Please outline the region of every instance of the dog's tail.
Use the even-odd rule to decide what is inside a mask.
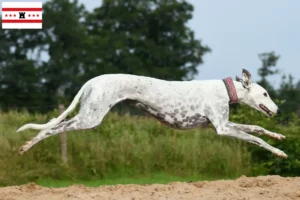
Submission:
[[[85,84],[79,91],[74,98],[72,102],[68,108],[58,117],[53,119],[47,123],[45,124],[31,124],[33,123],[26,124],[21,127],[16,131],[18,132],[23,131],[30,128],[32,129],[41,130],[48,129],[53,127],[59,123],[64,119],[66,118],[68,114],[74,110],[82,95],[86,84]]]

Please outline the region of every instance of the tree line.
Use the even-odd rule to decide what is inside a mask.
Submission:
[[[125,73],[149,76],[169,80],[190,80],[194,78],[203,62],[203,56],[211,51],[210,47],[203,44],[200,39],[195,38],[194,33],[186,24],[193,17],[193,6],[186,1],[174,0],[103,0],[102,5],[89,12],[79,1],[59,0],[49,0],[43,6],[43,30],[1,30],[0,35],[0,108],[5,111],[11,109],[24,108],[30,111],[46,112],[53,108],[46,106],[61,103],[69,103],[82,85],[89,79],[102,74],[113,73]],[[290,103],[284,104],[284,109],[290,112],[298,108],[300,83],[294,84],[292,76],[284,76],[279,90],[275,90],[267,80],[268,76],[279,73],[275,64],[280,57],[273,52],[259,54],[262,64],[258,72],[261,78],[259,83],[266,87],[274,98],[284,99]]]

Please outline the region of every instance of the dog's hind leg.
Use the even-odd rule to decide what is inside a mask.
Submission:
[[[50,129],[46,129],[39,132],[38,135],[33,138],[29,141],[26,142],[19,150],[19,154],[22,154],[36,144],[42,140],[65,131],[80,130],[89,129],[94,127],[101,123],[101,120],[96,122],[96,118],[92,120],[95,120],[93,121],[86,121],[85,118],[80,115],[76,115],[75,117],[65,122],[62,122]]]
[[[107,112],[103,112],[100,114],[99,112],[97,116],[84,116],[79,114],[77,115],[73,118],[65,122],[62,122],[50,129],[43,130],[38,133],[38,135],[29,141],[26,142],[19,150],[19,154],[22,154],[40,141],[52,136],[56,135],[62,132],[65,132],[79,130],[85,130],[95,128],[95,127],[100,125]]]
[[[103,119],[113,105],[125,99],[124,98],[120,98],[114,101],[107,101],[103,99],[99,101],[97,96],[93,96],[96,98],[91,98],[86,100],[82,106],[78,114],[73,118],[65,122],[62,122],[58,124],[53,128],[40,131],[38,135],[24,145],[19,149],[19,154],[22,154],[36,144],[42,140],[54,135],[58,134],[62,132],[78,130],[85,130],[94,128],[100,125]]]
[[[235,128],[228,124],[222,126],[220,126],[216,128],[216,130],[219,135],[231,137],[246,141],[247,142],[258,145],[259,146],[266,149],[274,154],[279,157],[286,158],[287,158],[287,155],[282,151],[270,145],[260,138],[254,136],[246,133],[242,131]]]
[[[266,135],[274,139],[281,140],[285,139],[286,137],[283,135],[276,133],[274,133],[263,128],[259,126],[253,125],[249,125],[239,124],[231,122],[229,122],[229,125],[235,128],[248,133],[258,133],[260,135]]]

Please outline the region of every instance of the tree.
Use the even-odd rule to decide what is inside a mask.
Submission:
[[[259,57],[262,62],[262,66],[259,70],[259,74],[263,80],[266,79],[267,76],[277,74],[279,72],[278,69],[274,69],[272,68],[276,68],[277,61],[279,60],[280,56],[275,54],[275,53],[273,50],[272,52],[264,53],[259,54]]]
[[[80,77],[81,69],[84,65],[82,59],[87,51],[84,45],[85,39],[87,36],[85,28],[81,21],[87,11],[76,1],[71,2],[67,0],[53,0],[43,4],[43,29],[39,30],[6,30],[2,33],[1,42],[5,48],[1,57],[3,61],[0,65],[0,71],[3,75],[0,79],[0,99],[2,94],[7,96],[9,92],[9,98],[2,98],[5,100],[0,102],[1,108],[16,107],[21,107],[38,106],[34,109],[42,110],[46,104],[45,110],[49,110],[48,105],[57,104],[59,99],[59,91],[64,91],[69,89],[65,98],[73,98],[73,95],[78,91],[81,86],[82,82],[78,83],[78,75]],[[36,56],[30,58],[28,51],[37,52]],[[40,54],[48,55],[49,60],[41,59]]]
[[[87,39],[86,27],[82,23],[82,21],[85,17],[87,11],[85,9],[83,5],[79,4],[77,0],[71,2],[67,0],[53,0],[48,2],[43,6],[44,14],[43,30],[36,34],[44,35],[43,41],[39,47],[38,47],[40,51],[44,51],[49,57],[49,61],[45,62],[40,66],[43,72],[43,84],[45,91],[52,94],[53,99],[50,100],[54,103],[58,101],[59,97],[63,97],[69,100],[77,93],[82,83],[79,79],[82,75],[85,64],[84,62],[84,58],[88,52],[85,43]]]
[[[35,105],[40,104],[39,97],[41,86],[39,83],[39,77],[38,70],[36,67],[36,61],[29,58],[27,54],[32,49],[32,45],[29,38],[27,38],[28,31],[21,32],[15,31],[3,30],[0,34],[0,43],[1,47],[0,54],[0,98],[1,100],[0,105],[2,110],[6,110],[14,108],[24,107],[28,107],[30,105]]]
[[[162,1],[152,0],[104,0],[102,5],[89,14],[86,23],[91,40],[91,47],[94,53],[88,55],[90,61],[89,65],[91,74],[112,73],[126,73],[150,76],[170,80],[175,80],[192,79],[198,71],[197,68],[203,62],[202,58],[204,54],[210,51],[209,47],[201,45],[201,41],[194,38],[194,32],[186,26],[186,22],[192,18],[193,6],[185,1],[167,0]]]
[[[269,91],[269,93],[272,97],[276,97],[276,92],[274,88],[267,80],[267,77],[271,75],[278,74],[279,72],[279,71],[276,67],[278,59],[279,61],[280,56],[278,55],[273,51],[272,52],[268,52],[259,54],[258,56],[262,63],[262,66],[259,68],[258,73],[261,78],[261,79],[258,83]]]
[[[20,107],[56,104],[60,101],[70,101],[86,81],[96,76],[109,73],[125,73],[150,76],[170,80],[191,80],[198,71],[198,66],[203,63],[203,54],[210,52],[209,47],[202,45],[200,40],[195,39],[194,32],[185,25],[192,17],[193,6],[185,1],[179,0],[104,0],[102,5],[91,12],[87,12],[83,5],[79,4],[77,0],[72,1],[66,0],[49,0],[43,6],[43,30],[24,30],[20,31],[12,30],[2,31],[0,42],[1,46],[0,65],[0,96],[1,100],[9,92],[10,97],[0,102],[0,106],[5,107],[9,105]],[[30,57],[28,52],[35,52],[35,56]],[[45,55],[50,59],[42,59],[40,55]]]
[[[299,105],[300,99],[300,90],[296,87],[299,85],[295,84],[294,83],[294,77],[291,75],[288,76],[288,77],[285,75],[282,76],[282,81],[280,87],[280,88],[278,91],[278,97],[285,100],[285,103],[281,106],[284,111],[288,113],[291,113],[296,111],[300,117],[300,103]]]

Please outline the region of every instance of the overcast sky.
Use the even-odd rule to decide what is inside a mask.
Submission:
[[[241,74],[241,69],[246,68],[251,72],[254,80],[258,80],[257,71],[261,64],[257,54],[265,52],[274,51],[281,56],[278,65],[282,73],[291,74],[298,80],[300,79],[300,0],[250,0],[246,1],[238,0],[187,0],[194,5],[194,14],[193,19],[187,24],[195,33],[196,38],[202,40],[203,44],[208,45],[213,51],[204,57],[204,64],[198,67],[200,72],[196,79],[217,79],[224,78],[229,76],[234,77]],[[92,10],[97,6],[101,5],[101,1],[89,0],[78,0],[84,4],[88,10]],[[279,76],[274,76],[269,80],[276,86],[280,85],[281,75]],[[27,0],[17,0],[21,2]]]

